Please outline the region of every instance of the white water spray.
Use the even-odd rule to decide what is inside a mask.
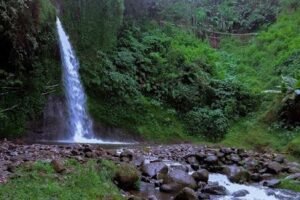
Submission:
[[[76,57],[68,37],[63,28],[61,21],[57,17],[57,28],[59,39],[59,43],[63,68],[63,78],[65,90],[67,101],[67,106],[69,117],[68,124],[69,122],[69,129],[71,142],[80,143],[99,143],[106,144],[104,143],[113,144],[125,144],[127,143],[115,142],[111,142],[95,139],[93,132],[93,128],[92,121],[90,118],[86,109],[86,96],[82,85],[80,80],[79,69],[79,63]]]

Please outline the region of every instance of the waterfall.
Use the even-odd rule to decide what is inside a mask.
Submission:
[[[86,109],[86,96],[83,87],[81,83],[79,72],[79,63],[76,57],[73,49],[68,37],[63,28],[61,21],[57,17],[57,27],[59,39],[59,43],[63,68],[63,80],[67,101],[67,107],[69,116],[68,125],[71,138],[74,142],[82,142],[88,139],[93,139],[92,121],[90,118]]]
[[[66,98],[67,100],[68,120],[65,121],[68,122],[69,136],[66,140],[62,141],[63,142],[87,143],[110,144],[134,144],[132,143],[121,142],[113,141],[105,141],[95,138],[93,131],[93,126],[92,121],[88,114],[86,107],[86,97],[83,86],[82,86],[79,73],[79,62],[75,54],[71,44],[59,18],[57,18],[57,30],[59,38],[59,44],[63,69],[63,80]]]

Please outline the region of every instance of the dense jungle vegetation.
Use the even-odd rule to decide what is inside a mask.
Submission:
[[[167,142],[177,141],[216,142],[232,146],[239,146],[264,150],[271,148],[289,153],[296,157],[300,157],[300,133],[298,128],[300,121],[300,11],[300,3],[296,0],[269,0],[263,1],[241,0],[190,0],[146,0],[142,1],[130,0],[91,0],[67,1],[31,0],[25,1],[1,0],[0,5],[0,125],[0,137],[18,137],[25,133],[28,122],[40,118],[47,95],[63,95],[60,89],[61,80],[59,60],[55,29],[56,8],[70,36],[81,64],[81,76],[88,95],[89,110],[95,121],[111,126],[123,128],[148,140]]]

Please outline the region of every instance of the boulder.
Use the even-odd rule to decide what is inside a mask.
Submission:
[[[235,163],[239,163],[241,160],[241,158],[236,154],[232,154],[230,158],[231,161]]]
[[[214,155],[210,155],[206,157],[208,158],[205,159],[205,163],[208,164],[218,164],[218,157]]]
[[[197,155],[192,154],[185,156],[185,159],[187,163],[192,165],[193,164],[199,164],[199,160],[202,159]]]
[[[120,156],[120,160],[123,162],[129,162],[133,160],[133,152],[129,150],[123,150],[125,151],[121,152]]]
[[[223,169],[223,173],[228,176],[229,180],[236,183],[244,183],[249,181],[250,180],[250,176],[249,172],[242,167],[239,167],[235,165],[231,165],[233,166],[224,166]]]
[[[274,159],[274,161],[280,163],[281,164],[285,163],[285,157],[282,155],[277,155]]]
[[[206,193],[214,195],[228,195],[229,193],[225,187],[224,186],[220,186],[220,185],[215,184],[213,185],[206,185],[202,190],[203,193]]]
[[[267,167],[268,172],[274,174],[279,174],[283,169],[282,165],[277,162],[270,162]]]
[[[165,184],[175,183],[176,184],[182,187],[180,188],[188,187],[193,189],[197,188],[197,184],[193,177],[186,172],[185,172],[181,170],[170,170],[170,172],[164,177],[163,182]]]
[[[142,166],[145,161],[145,157],[140,155],[136,156],[135,155],[132,163],[136,166],[138,167]]]
[[[133,190],[138,189],[137,186],[137,184],[140,179],[140,174],[138,170],[132,165],[128,164],[121,164],[116,171],[114,178],[114,181],[116,181],[118,186],[123,189],[126,190]]]
[[[243,197],[247,195],[248,194],[250,193],[246,190],[240,190],[235,192],[231,195],[234,197]]]
[[[59,173],[63,173],[61,172],[65,171],[66,167],[65,169],[64,163],[63,161],[56,159],[55,159],[51,161],[51,164],[53,168],[55,171],[55,172]]]
[[[143,175],[151,177],[155,177],[158,173],[162,173],[164,174],[168,172],[168,168],[166,164],[162,162],[151,162],[153,163],[145,164],[143,165],[141,169]]]
[[[190,188],[186,187],[187,188],[183,188],[175,197],[174,200],[198,200],[198,198],[196,192]]]
[[[201,169],[197,171],[192,174],[192,176],[196,181],[197,182],[201,182],[199,181],[203,182],[206,182],[207,184],[209,176],[209,172],[205,169]]]
[[[259,173],[252,173],[254,174],[250,174],[250,180],[256,182],[258,182],[262,180],[262,178]]]
[[[169,193],[173,193],[181,189],[182,187],[182,186],[176,183],[169,183],[167,184],[162,184],[160,187],[160,191],[162,192]]]
[[[170,165],[170,168],[173,169],[181,170],[187,172],[189,172],[189,167],[185,165]]]
[[[256,171],[260,168],[259,163],[256,159],[249,157],[250,158],[246,158],[243,162],[244,169],[245,167],[247,170]]]

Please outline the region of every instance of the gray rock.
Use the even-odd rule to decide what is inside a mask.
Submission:
[[[259,175],[261,174],[255,173],[251,174],[250,177],[251,181],[258,182],[262,180],[261,176]]]
[[[280,155],[277,155],[274,160],[276,162],[280,163],[281,164],[285,162],[285,160],[284,156]]]
[[[206,182],[207,184],[209,176],[209,172],[205,169],[201,169],[197,171],[192,174],[192,176],[196,181],[197,182],[201,182],[199,181],[203,182]]]
[[[141,169],[142,173],[143,174],[150,177],[155,177],[158,173],[162,173],[164,174],[168,172],[168,168],[167,165],[162,162],[152,162],[154,163],[144,164]]]
[[[199,160],[198,162],[197,157],[196,155],[187,155],[185,158],[185,159],[187,163],[192,165],[193,164],[199,164]]]
[[[247,195],[248,194],[250,193],[246,190],[240,190],[235,192],[231,195],[234,197],[243,197]]]
[[[189,167],[185,165],[171,165],[170,168],[172,169],[181,170],[187,172],[189,172]]]
[[[163,192],[168,193],[172,193],[177,191],[181,189],[182,187],[182,186],[176,183],[171,183],[167,184],[162,184],[160,187],[160,191]]]
[[[272,173],[273,174],[279,174],[283,169],[282,165],[277,162],[272,162],[268,164],[267,169],[268,167],[268,172]]]
[[[231,162],[232,161],[235,163],[237,163],[241,161],[241,159],[238,155],[234,154],[232,154],[230,160],[231,158]]]
[[[216,185],[206,185],[202,190],[203,193],[206,193],[214,195],[228,195],[229,193],[225,187],[215,184]]]
[[[286,177],[285,179],[290,180],[296,180],[300,181],[300,173],[295,173],[297,174],[293,174]]]
[[[198,199],[201,200],[210,200],[211,199],[209,194],[203,193],[199,193],[198,195]]]
[[[157,196],[151,195],[153,196],[149,196],[148,199],[149,200],[159,200],[155,197]]]
[[[175,183],[181,186],[181,189],[185,187],[187,187],[195,189],[197,186],[197,184],[193,177],[187,173],[181,170],[171,170],[166,176],[163,180],[163,183],[166,184]]]
[[[206,163],[209,164],[217,164],[218,162],[218,157],[213,155],[209,155],[205,160]]]
[[[280,180],[276,179],[272,179],[270,180],[266,180],[262,182],[263,186],[264,186],[268,187],[273,188],[277,186],[281,183]]]
[[[190,188],[186,187],[187,188],[183,188],[175,197],[174,200],[198,200],[198,198],[196,192]]]
[[[123,151],[120,155],[120,160],[123,162],[129,162],[133,160],[133,152],[129,150],[127,150]]]
[[[223,169],[223,173],[228,176],[229,180],[236,183],[244,183],[249,181],[250,179],[250,175],[248,171],[241,167],[235,166],[237,165],[233,165],[231,166],[224,166]]]

